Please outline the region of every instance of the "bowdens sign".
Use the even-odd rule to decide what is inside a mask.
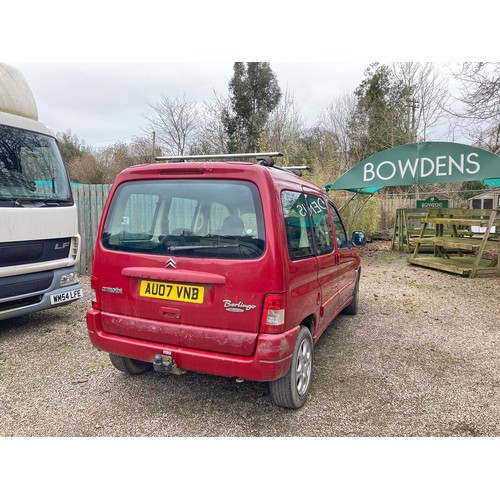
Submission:
[[[402,161],[400,159],[395,162],[388,160],[384,160],[377,164],[370,162],[365,163],[363,167],[364,178],[364,182],[371,181],[377,179],[380,181],[386,181],[396,178],[400,181],[404,181],[410,179],[413,181],[426,178],[431,176],[436,177],[442,177],[446,176],[451,177],[455,174],[468,174],[472,175],[477,173],[481,170],[481,165],[477,160],[480,156],[476,153],[471,153],[467,155],[461,153],[458,158],[450,155],[444,155],[432,157],[408,158]]]
[[[366,159],[354,166],[336,181],[326,186],[327,190],[337,190],[341,189],[371,193],[388,186],[400,186],[418,184],[427,184],[461,182],[473,180],[479,180],[494,186],[500,185],[500,156],[482,149],[456,143],[438,142],[426,142],[401,146],[383,151]]]
[[[448,208],[448,200],[444,199],[440,199],[436,197],[429,197],[424,200],[416,200],[416,208],[428,209],[433,208]]]

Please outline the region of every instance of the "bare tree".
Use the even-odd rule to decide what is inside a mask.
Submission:
[[[460,96],[456,99],[463,107],[463,111],[455,112],[455,116],[459,117],[469,139],[476,145],[496,153],[500,152],[500,63],[482,62],[467,62],[462,64],[461,69],[452,72],[459,83]]]
[[[85,153],[74,158],[68,162],[68,170],[72,181],[90,184],[95,184],[112,183],[119,172],[125,168],[138,164],[149,163],[153,154],[151,141],[145,138],[134,137],[130,144],[118,142],[108,146],[97,148],[87,147]]]
[[[145,116],[149,123],[146,131],[150,133],[156,132],[157,142],[165,148],[165,154],[182,155],[186,154],[196,135],[199,125],[199,121],[200,109],[197,103],[187,100],[185,96],[172,98],[167,96],[162,96],[161,102],[151,105],[149,103],[150,113]]]
[[[304,121],[295,104],[293,96],[288,88],[283,93],[281,98],[277,106],[270,115],[263,131],[264,135],[261,140],[262,150],[269,150],[280,151],[285,154],[285,158],[280,161],[285,165],[293,164],[297,165],[303,162],[303,154],[300,141],[304,128]]]
[[[461,83],[461,96],[460,100],[465,106],[465,112],[470,117],[479,120],[499,119],[500,115],[500,63],[476,62],[468,62],[463,64],[461,70],[455,75]]]
[[[300,147],[299,152],[304,162],[313,169],[304,175],[320,185],[332,182],[353,164],[349,162],[349,140],[348,132],[349,124],[355,105],[355,100],[352,95],[346,93],[344,96],[335,100],[327,106],[326,110],[319,115],[316,125],[307,129],[302,126],[296,148]]]
[[[125,166],[130,166],[136,164],[143,164],[153,162],[156,157],[161,155],[161,150],[154,143],[153,138],[134,136],[128,146],[127,157],[126,161],[127,165]]]
[[[200,125],[197,131],[196,137],[190,148],[190,153],[195,154],[218,154],[226,152],[227,145],[229,138],[225,130],[222,118],[230,109],[230,104],[229,97],[224,97],[220,95],[214,90],[214,94],[211,100],[204,103],[200,113]]]
[[[444,124],[447,113],[445,109],[449,100],[448,82],[445,76],[437,69],[433,63],[427,62],[423,63],[417,62],[398,62],[393,64],[393,70],[395,77],[408,91],[407,103],[408,111],[408,142],[426,141],[431,134],[436,132],[438,127]]]
[[[353,141],[353,134],[352,119],[356,112],[357,101],[354,93],[347,93],[328,104],[326,110],[320,118],[319,125],[324,131],[326,135],[325,139],[331,141],[334,148],[333,152],[335,156],[340,172],[344,172],[365,157],[364,152],[358,151],[355,145],[359,141]]]
[[[102,184],[107,182],[105,171],[95,155],[89,150],[84,154],[75,158],[69,162],[67,166],[71,181],[86,184]]]

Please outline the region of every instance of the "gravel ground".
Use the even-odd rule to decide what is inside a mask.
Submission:
[[[25,317],[0,322],[0,436],[9,436],[403,436],[500,436],[500,278],[471,279],[408,265],[404,254],[389,252],[387,244],[372,243],[362,250],[362,273],[359,316],[338,316],[316,345],[312,392],[306,406],[296,411],[275,407],[271,402],[267,384],[244,382],[193,373],[163,376],[151,372],[137,377],[126,376],[112,367],[106,354],[93,348],[88,339],[85,324],[85,312],[90,304],[89,278],[83,276],[85,298],[71,305]]]

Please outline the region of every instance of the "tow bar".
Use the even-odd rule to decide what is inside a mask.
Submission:
[[[170,373],[176,365],[171,356],[167,355],[155,354],[153,362],[153,367],[155,372],[164,373]]]

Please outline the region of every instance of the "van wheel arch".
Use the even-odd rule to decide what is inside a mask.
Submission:
[[[316,322],[314,317],[315,316],[311,315],[302,320],[300,323],[300,326],[304,326],[307,327],[311,334],[313,338],[313,342],[314,342],[315,332],[315,326]]]

